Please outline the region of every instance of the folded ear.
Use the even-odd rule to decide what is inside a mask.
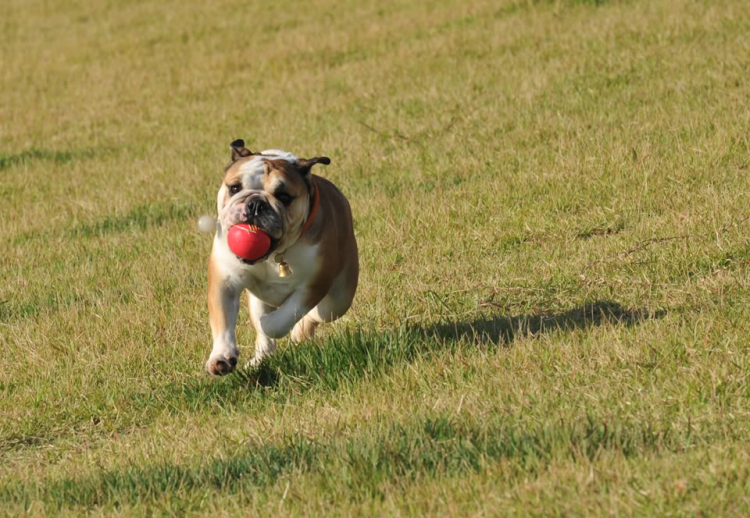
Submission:
[[[253,154],[249,149],[245,148],[244,140],[240,139],[237,139],[230,144],[231,152],[231,157],[232,163],[240,158],[249,156]]]
[[[329,165],[331,162],[330,158],[324,156],[322,157],[315,157],[307,159],[301,158],[297,160],[298,165],[303,176],[307,176],[310,172],[313,165],[320,164]]]

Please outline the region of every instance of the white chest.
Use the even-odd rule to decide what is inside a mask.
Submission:
[[[220,240],[216,238],[214,244],[214,253],[224,275],[227,281],[241,288],[247,289],[255,296],[267,304],[278,307],[294,292],[306,285],[314,275],[318,267],[318,246],[297,243],[284,252],[283,259],[289,266],[291,270],[291,275],[284,277],[280,277],[278,264],[274,261],[275,252],[267,261],[253,265],[248,265],[242,262],[229,250],[225,240]]]

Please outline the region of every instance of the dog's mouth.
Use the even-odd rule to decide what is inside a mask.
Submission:
[[[254,265],[264,261],[268,259],[272,255],[279,243],[281,239],[275,239],[271,237],[270,240],[270,246],[267,252],[262,256],[258,258],[251,260],[240,257],[235,255],[240,262],[247,265]]]
[[[224,224],[229,228],[240,224],[244,224],[256,227],[268,236],[270,240],[270,245],[266,253],[256,259],[247,259],[234,254],[241,263],[248,265],[253,265],[265,261],[273,254],[283,237],[283,228],[281,216],[264,200],[257,198],[253,198],[248,201],[242,200],[226,208],[223,215]],[[248,209],[248,203],[255,204]]]

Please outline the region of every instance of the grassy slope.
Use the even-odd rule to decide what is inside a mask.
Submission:
[[[0,501],[6,511],[142,514],[154,508],[166,513],[295,512],[312,516],[333,507],[338,513],[609,514],[746,513],[750,511],[748,354],[750,109],[750,19],[744,2],[431,1],[270,3],[100,2],[11,2],[0,7],[0,350]],[[327,154],[334,163],[321,172],[346,192],[354,209],[363,269],[355,308],[317,343],[284,350],[260,369],[213,381],[201,372],[211,344],[205,308],[205,263],[211,240],[195,231],[196,216],[210,211],[230,141],[240,136],[255,148],[280,147],[304,155]],[[252,339],[245,317],[239,335],[247,359]]]

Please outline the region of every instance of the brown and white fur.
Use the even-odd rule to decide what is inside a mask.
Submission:
[[[329,181],[311,174],[312,165],[331,163],[327,157],[303,159],[276,149],[252,154],[240,139],[232,143],[232,163],[227,167],[217,199],[218,223],[208,267],[208,305],[214,346],[205,367],[212,375],[223,375],[234,371],[239,354],[235,332],[242,291],[248,290],[251,321],[256,331],[255,354],[251,364],[255,365],[275,351],[277,339],[291,333],[291,339],[296,342],[312,337],[318,324],[340,318],[350,308],[357,286],[359,269],[357,248],[350,207],[344,195]],[[236,223],[256,224],[271,237],[271,248],[266,255],[253,262],[240,259],[228,248],[226,233]],[[291,269],[291,276],[280,277],[278,264],[273,259],[279,252]],[[319,189],[318,209],[309,227],[301,233],[311,214],[314,189]]]

